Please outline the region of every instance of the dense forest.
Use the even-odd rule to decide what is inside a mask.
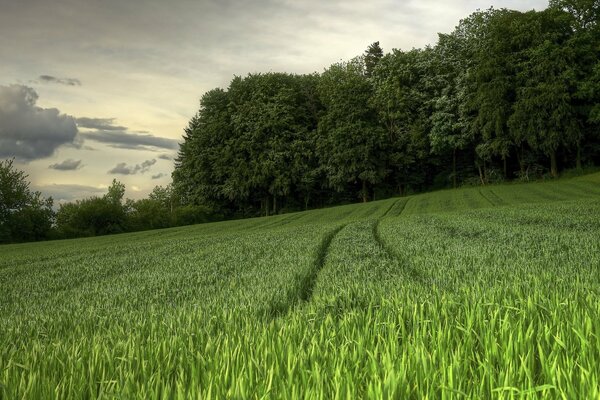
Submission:
[[[600,164],[600,4],[597,0],[552,0],[545,11],[520,12],[506,9],[478,11],[463,20],[450,34],[440,34],[437,45],[408,51],[394,50],[386,54],[376,41],[363,54],[346,62],[335,63],[320,74],[257,73],[234,78],[227,89],[213,89],[202,96],[198,113],[190,120],[177,158],[172,184],[154,189],[148,198],[135,201],[124,198],[125,186],[114,180],[106,195],[63,204],[55,211],[52,201],[30,190],[24,173],[15,169],[12,160],[0,161],[0,243],[86,236],[168,227],[222,219],[270,214],[403,195],[433,189],[557,177],[562,171]]]
[[[233,79],[227,89],[215,89],[203,94],[198,113],[188,124],[173,176],[174,188],[184,203],[205,205],[229,215],[262,215],[358,200],[364,201],[425,190],[469,184],[486,184],[507,180],[523,180],[557,177],[560,171],[600,163],[600,61],[600,3],[594,0],[552,0],[545,11],[520,12],[506,9],[478,11],[461,21],[453,32],[440,35],[436,46],[404,51],[394,49],[386,55],[376,41],[363,54],[351,60],[334,64],[320,74],[259,73]]]

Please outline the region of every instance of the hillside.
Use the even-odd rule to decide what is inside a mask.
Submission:
[[[566,180],[450,190],[367,203],[276,216],[85,239],[1,246],[0,256],[0,398],[389,398],[534,397],[599,398],[600,392],[600,177],[599,173]]]

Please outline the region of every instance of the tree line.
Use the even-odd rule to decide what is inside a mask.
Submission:
[[[216,88],[202,95],[199,110],[186,128],[173,175],[174,190],[185,204],[206,205],[227,215],[262,215],[360,200],[364,201],[425,190],[469,184],[486,184],[506,180],[524,180],[558,176],[561,170],[596,164],[600,161],[600,61],[600,5],[595,0],[552,0],[546,10],[522,12],[507,9],[478,11],[461,21],[452,33],[439,35],[437,45],[408,51],[393,50],[385,55],[378,42],[371,44],[362,56],[332,65],[320,74],[257,73],[233,78],[227,89]]]
[[[62,203],[55,211],[53,198],[44,198],[41,193],[31,190],[25,173],[15,168],[13,160],[0,160],[0,243],[8,243],[95,236],[193,224],[222,219],[222,217],[205,206],[181,203],[170,185],[165,187],[156,186],[147,198],[138,200],[124,199],[125,185],[114,179],[104,196],[94,196],[72,202]]]
[[[452,33],[439,35],[437,45],[408,51],[394,50],[386,54],[376,41],[361,55],[349,61],[336,63],[319,74],[258,73],[234,78],[227,89],[216,88],[202,95],[199,111],[187,125],[172,177],[172,185],[154,188],[148,198],[135,201],[124,198],[125,187],[115,179],[106,194],[53,207],[53,201],[30,189],[26,174],[14,168],[12,160],[0,161],[0,243],[89,236],[169,227],[225,219],[270,214],[387,197],[462,185],[484,185],[507,180],[523,180],[557,177],[562,170],[600,164],[600,3],[596,0],[551,0],[547,10],[522,12],[505,9],[478,11],[461,21]]]

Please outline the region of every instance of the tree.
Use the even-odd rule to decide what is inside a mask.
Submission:
[[[593,30],[598,29],[598,24],[600,20],[600,3],[596,0],[550,0],[549,3],[550,8],[562,10],[573,16],[575,23],[573,27],[576,30]]]
[[[470,150],[474,143],[473,124],[478,112],[474,99],[477,85],[474,81],[474,71],[476,67],[477,59],[476,55],[480,52],[482,38],[492,10],[474,12],[468,17],[462,20],[451,34],[440,34],[438,42],[431,52],[431,66],[429,70],[430,91],[432,94],[429,100],[431,112],[429,117],[431,128],[429,132],[429,137],[432,155],[436,155],[450,158],[452,165],[451,179],[453,187],[457,188],[458,182],[457,160],[462,150]]]
[[[227,207],[230,201],[240,201],[243,196],[243,180],[237,184],[233,181],[232,172],[242,160],[235,157],[235,146],[231,121],[231,113],[229,108],[230,98],[229,94],[221,89],[213,89],[202,96],[198,113],[191,119],[185,130],[184,141],[181,145],[173,174],[173,186],[175,191],[183,204],[205,204],[215,207]]]
[[[125,185],[114,179],[106,194],[102,197],[92,197],[71,203],[61,204],[56,215],[56,220],[57,230],[60,236],[68,237],[96,236],[124,232],[128,231],[126,210],[122,202],[125,190]]]
[[[149,199],[157,202],[163,207],[168,210],[172,213],[173,211],[180,203],[175,190],[172,183],[164,187],[160,186],[155,186],[151,193],[149,195]]]
[[[381,182],[385,176],[385,160],[382,156],[382,144],[386,132],[377,124],[377,114],[369,104],[372,94],[372,87],[365,74],[364,58],[360,57],[345,63],[334,64],[322,74],[319,84],[319,92],[326,110],[319,122],[319,141],[318,148],[320,159],[330,186],[337,191],[342,191],[350,184],[360,183],[359,195],[364,203],[369,199],[369,187]]]
[[[377,41],[368,46],[368,47],[364,54],[365,74],[367,77],[371,77],[377,65],[384,55],[383,49],[379,46],[379,41]]]
[[[565,22],[571,28],[572,34],[563,45],[572,49],[574,62],[572,66],[576,88],[572,97],[572,103],[576,111],[580,130],[580,137],[576,144],[576,168],[581,169],[583,153],[586,146],[593,149],[597,140],[599,120],[598,115],[600,99],[600,88],[598,76],[600,69],[600,23],[600,2],[593,0],[550,0],[550,7],[566,14]]]
[[[128,230],[138,231],[141,230],[165,228],[171,226],[172,222],[171,210],[164,205],[161,201],[152,198],[148,198],[135,201],[131,201],[127,218],[128,222],[127,224]]]
[[[107,194],[104,197],[108,202],[114,205],[121,205],[125,192],[125,185],[115,179],[113,179],[111,186],[109,186]]]
[[[477,136],[478,144],[476,148],[477,155],[486,162],[491,162],[494,157],[500,157],[503,165],[503,176],[507,178],[507,160],[514,145],[508,126],[508,121],[511,115],[516,96],[516,86],[518,58],[523,46],[527,46],[527,42],[523,40],[514,40],[518,35],[523,25],[526,26],[529,21],[521,12],[503,9],[501,10],[490,10],[481,43],[475,55],[476,60],[471,77],[475,88],[471,105],[476,111],[471,127],[472,133]]]
[[[549,9],[536,15],[539,20],[536,41],[525,52],[525,56],[518,67],[519,85],[513,114],[510,119],[509,125],[517,141],[524,140],[533,148],[541,151],[550,158],[550,170],[553,177],[558,176],[557,151],[560,146],[574,146],[581,140],[581,133],[574,101],[576,87],[574,65],[576,65],[575,54],[570,46],[565,45],[572,33],[565,21],[563,14],[553,9]]]
[[[431,48],[423,50],[414,50],[406,52],[395,49],[380,60],[371,78],[374,91],[370,103],[377,112],[379,122],[386,130],[385,140],[383,144],[387,158],[387,169],[398,191],[402,194],[403,188],[418,178],[419,172],[423,171],[422,164],[416,171],[414,167],[424,159],[429,151],[427,136],[429,122],[428,118],[430,111],[427,106],[427,101],[430,95],[426,80],[427,74],[431,73],[429,64]]]
[[[307,200],[311,197],[307,190],[313,190],[314,174],[307,169],[314,168],[315,134],[320,106],[316,91],[317,75],[265,74],[251,74],[245,78],[234,77],[227,91],[216,89],[209,92],[202,97],[200,110],[188,126],[173,175],[175,188],[184,204],[204,205],[217,209],[225,210],[237,208],[238,213],[245,209],[252,213],[259,208],[264,215],[277,212],[290,196],[300,189]]]
[[[52,208],[53,202],[52,198],[43,198],[40,192],[32,192],[29,188],[28,176],[23,171],[17,170],[14,166],[14,159],[0,161],[0,243],[5,242],[40,240],[48,238],[51,230],[54,214]]]

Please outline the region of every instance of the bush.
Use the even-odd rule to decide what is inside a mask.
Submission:
[[[205,206],[193,205],[184,205],[186,206],[181,206],[175,209],[173,213],[173,219],[172,221],[174,226],[178,226],[189,225],[208,222],[213,221],[215,217],[213,213],[211,208]]]
[[[54,214],[52,208],[52,198],[44,199],[39,192],[32,192],[29,188],[29,183],[26,179],[27,175],[22,171],[15,169],[13,165],[13,160],[0,161],[0,243],[16,242],[47,239],[51,231]]]
[[[126,231],[126,215],[123,206],[119,203],[112,202],[107,198],[92,197],[87,199],[61,205],[57,213],[56,223],[59,236],[67,238],[78,237],[102,235],[116,233],[120,233]]]
[[[143,199],[131,202],[129,206],[130,208],[130,212],[128,216],[128,226],[129,230],[137,231],[142,230],[166,228],[171,226],[171,218],[170,211],[159,201],[151,199]]]

